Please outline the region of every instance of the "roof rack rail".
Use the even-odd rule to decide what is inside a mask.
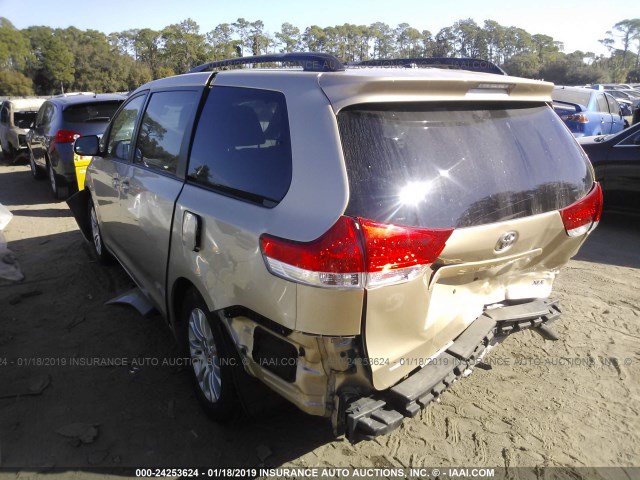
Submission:
[[[438,68],[459,69],[480,72],[506,75],[505,71],[493,63],[485,60],[479,59],[462,57],[458,58],[452,57],[432,57],[430,58],[408,58],[378,59],[347,63],[347,67],[402,67],[409,68],[425,66]]]
[[[241,65],[268,63],[289,63],[302,66],[304,71],[321,72],[331,72],[344,71],[345,67],[335,56],[324,53],[294,52],[290,53],[271,54],[233,58],[210,62],[193,68],[187,73],[194,73],[206,71],[210,69]]]

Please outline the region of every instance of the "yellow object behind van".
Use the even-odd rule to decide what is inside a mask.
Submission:
[[[74,163],[76,174],[77,181],[78,185],[78,190],[80,191],[84,189],[84,184],[86,173],[87,168],[92,158],[91,156],[81,156],[74,153]]]

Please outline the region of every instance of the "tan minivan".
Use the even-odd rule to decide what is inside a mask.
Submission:
[[[543,329],[560,315],[558,304],[550,296],[557,272],[576,252],[599,220],[603,200],[589,161],[549,104],[552,84],[507,76],[494,66],[478,60],[433,59],[366,63],[345,67],[331,55],[299,53],[235,59],[200,66],[193,73],[154,81],[133,91],[102,137],[82,137],[75,142],[76,154],[95,156],[87,172],[86,189],[69,201],[86,236],[92,240],[99,259],[117,258],[145,296],[164,315],[192,363],[191,375],[199,398],[209,414],[223,421],[231,418],[239,406],[262,401],[244,389],[252,376],[309,414],[331,417],[335,430],[354,441],[387,433],[438,396],[456,379],[467,375],[488,350],[511,333],[527,328]],[[297,69],[232,68],[245,63],[279,62]]]

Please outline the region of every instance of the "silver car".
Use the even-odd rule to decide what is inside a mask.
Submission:
[[[222,421],[232,418],[240,406],[262,401],[260,397],[248,398],[245,388],[252,376],[309,414],[331,418],[336,434],[345,433],[352,441],[384,434],[439,396],[451,383],[468,374],[484,355],[507,335],[530,327],[552,338],[549,326],[561,313],[551,295],[554,278],[599,222],[603,199],[588,159],[550,106],[552,84],[506,76],[490,64],[474,60],[424,65],[376,62],[346,67],[328,54],[283,54],[207,64],[196,70],[254,62],[283,62],[304,68],[203,71],[152,81],[133,92],[112,120],[103,138],[83,137],[75,141],[76,154],[95,156],[88,170],[85,189],[69,201],[82,229],[102,261],[114,256],[166,320],[192,362],[191,374],[199,399],[210,414]]]

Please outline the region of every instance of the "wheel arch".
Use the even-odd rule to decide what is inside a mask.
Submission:
[[[197,286],[194,282],[187,278],[182,276],[174,279],[170,290],[169,303],[167,310],[169,313],[169,323],[175,335],[179,331],[180,321],[180,317],[186,292],[191,289],[195,290],[207,305],[209,311],[214,311],[207,296],[203,294],[203,290]]]
[[[91,195],[89,190],[85,188],[67,198],[66,202],[72,212],[80,230],[83,236],[88,242],[92,242],[91,226],[88,219],[89,205],[89,201],[92,200]]]

